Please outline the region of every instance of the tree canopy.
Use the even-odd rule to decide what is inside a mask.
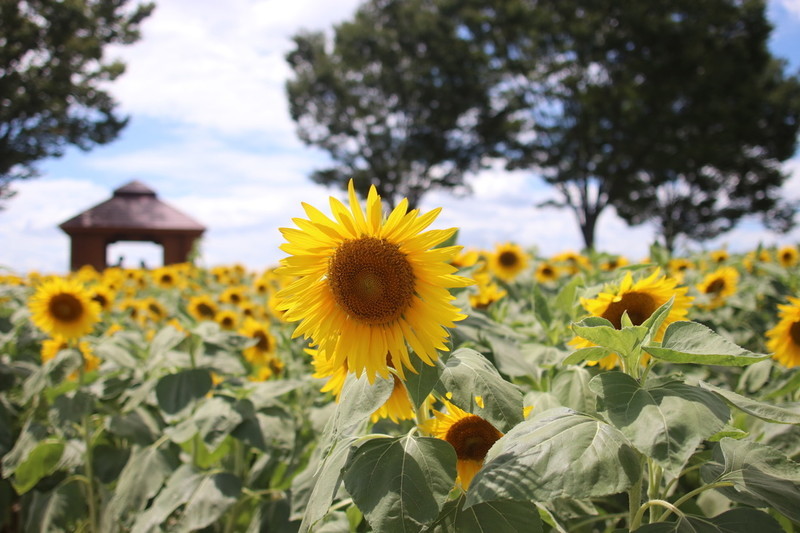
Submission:
[[[15,180],[29,178],[38,174],[34,163],[46,158],[62,156],[67,146],[73,145],[85,150],[114,140],[128,121],[116,112],[117,104],[107,90],[108,83],[122,74],[125,68],[123,62],[105,59],[104,50],[111,44],[131,44],[140,38],[139,25],[154,10],[154,4],[127,5],[129,0],[1,0],[0,5],[0,148],[0,200],[11,195],[10,183]]]
[[[291,115],[296,124],[299,137],[306,143],[326,150],[334,162],[330,168],[317,170],[311,178],[318,183],[336,184],[344,189],[351,177],[359,194],[366,194],[371,184],[392,205],[405,196],[413,208],[425,192],[435,188],[465,191],[464,174],[485,164],[487,151],[483,145],[492,117],[487,72],[488,60],[482,51],[458,35],[457,17],[450,17],[452,10],[437,0],[370,0],[362,5],[352,21],[335,26],[332,42],[322,33],[301,33],[294,37],[295,48],[286,56],[294,76],[286,83]]]

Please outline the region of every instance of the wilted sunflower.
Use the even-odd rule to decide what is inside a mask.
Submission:
[[[40,329],[53,337],[60,336],[68,340],[81,337],[91,332],[94,326],[98,322],[101,309],[99,304],[91,299],[91,296],[79,282],[62,278],[55,278],[41,284],[29,301],[32,322]]]
[[[277,294],[278,308],[286,310],[283,321],[300,321],[292,336],[304,336],[340,366],[347,362],[348,368],[359,376],[365,371],[370,381],[374,381],[375,375],[388,376],[387,356],[402,378],[404,368],[413,369],[406,341],[422,361],[431,365],[438,356],[437,350],[449,350],[444,342],[450,336],[446,329],[466,317],[450,302],[453,298],[447,288],[468,286],[472,281],[452,274],[457,269],[449,264],[460,247],[453,246],[431,249],[453,235],[456,229],[422,231],[433,222],[440,208],[420,216],[418,210],[407,212],[408,202],[404,198],[384,221],[380,199],[375,188],[370,187],[365,213],[359,203],[351,180],[348,187],[350,209],[334,197],[329,200],[335,221],[308,204],[302,204],[310,219],[293,219],[300,229],[282,227],[281,231],[288,242],[280,246],[289,256],[281,260],[280,274],[298,277]]]
[[[770,330],[766,333],[768,340],[766,346],[773,354],[773,358],[786,367],[791,368],[800,365],[800,298],[788,297],[789,304],[778,305],[780,321]]]
[[[538,283],[549,283],[558,280],[560,276],[559,268],[553,264],[547,261],[541,261],[536,268],[534,276]]]
[[[445,411],[433,410],[433,418],[429,427],[431,434],[450,443],[456,451],[458,476],[457,481],[463,489],[467,490],[473,478],[482,467],[486,456],[493,444],[503,436],[491,423],[479,416],[468,413],[444,399]]]
[[[266,365],[269,359],[275,356],[277,345],[275,338],[270,332],[268,325],[249,317],[244,320],[244,325],[240,328],[239,333],[243,335],[257,340],[256,344],[243,350],[243,354],[246,360],[255,365]]]
[[[187,306],[188,313],[198,321],[213,321],[218,311],[218,307],[215,301],[208,295],[200,295],[191,297]]]
[[[718,269],[706,275],[696,288],[706,300],[698,306],[708,309],[714,309],[722,305],[726,298],[736,293],[739,275],[736,269],[728,266],[718,268]]]
[[[519,273],[526,269],[528,265],[528,254],[518,245],[510,242],[497,245],[494,251],[489,257],[488,266],[492,273],[499,278],[507,282],[513,281]]]
[[[797,265],[800,260],[800,253],[796,246],[788,245],[780,248],[777,252],[777,256],[778,260],[782,266],[788,268]]]
[[[651,275],[634,283],[632,273],[627,271],[617,290],[610,292],[602,292],[592,299],[581,298],[581,304],[591,315],[608,319],[616,329],[621,329],[621,318],[626,311],[633,325],[641,325],[660,307],[674,297],[672,308],[653,338],[656,342],[661,340],[668,325],[686,317],[693,298],[687,295],[688,287],[678,287],[677,280],[661,275],[660,269],[656,269]],[[596,362],[603,368],[610,369],[617,365],[618,357],[615,353]],[[569,343],[576,348],[581,348],[593,346],[590,341],[577,337]]]

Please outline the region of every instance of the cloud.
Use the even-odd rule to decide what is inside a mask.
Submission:
[[[778,3],[788,12],[796,18],[800,19],[800,0],[778,0]]]

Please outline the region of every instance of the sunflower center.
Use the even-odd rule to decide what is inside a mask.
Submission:
[[[792,323],[789,329],[789,334],[794,344],[800,346],[800,321]]]
[[[657,307],[653,298],[650,294],[639,292],[629,292],[622,295],[620,300],[611,303],[602,315],[602,317],[610,321],[616,329],[621,329],[621,319],[626,310],[633,325],[640,325],[650,317]]]
[[[104,295],[97,293],[92,296],[92,299],[100,304],[100,306],[104,308],[104,309],[108,307],[108,300]]]
[[[205,317],[213,318],[215,315],[215,310],[208,305],[209,304],[201,303],[196,307],[197,311],[200,316]]]
[[[714,279],[706,288],[704,293],[708,294],[719,294],[725,287],[725,280],[721,278]]]
[[[502,435],[497,429],[484,419],[476,415],[470,415],[453,423],[446,433],[445,440],[453,446],[459,460],[470,460],[483,461],[489,449]]]
[[[504,251],[498,256],[498,260],[501,265],[508,268],[516,266],[519,261],[519,259],[516,253],[511,251]]]
[[[270,350],[270,343],[268,338],[264,331],[256,331],[254,335],[255,338],[258,339],[256,346],[259,350],[265,351],[265,352]]]
[[[51,315],[61,322],[70,322],[78,320],[83,315],[83,306],[80,300],[72,294],[62,293],[51,298],[49,304],[49,310]]]
[[[399,246],[382,239],[371,237],[364,237],[357,239],[345,241],[337,249],[329,262],[328,271],[328,283],[336,303],[350,315],[367,324],[385,324],[398,318],[409,308],[415,289],[415,279],[412,267],[405,255],[399,250]]]

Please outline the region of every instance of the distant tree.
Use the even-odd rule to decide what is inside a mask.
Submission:
[[[0,200],[13,194],[9,187],[12,181],[37,175],[35,163],[46,158],[62,156],[66,146],[73,145],[85,150],[112,141],[128,121],[115,112],[116,103],[106,90],[107,84],[123,73],[124,65],[118,61],[109,61],[104,58],[104,49],[111,44],[130,44],[140,39],[139,24],[155,9],[153,4],[142,4],[132,8],[126,5],[129,0],[0,0],[0,131]]]
[[[301,33],[294,37],[295,48],[286,56],[294,75],[287,84],[290,112],[301,141],[328,151],[335,165],[315,171],[311,177],[315,182],[345,187],[351,177],[359,194],[365,194],[372,184],[391,205],[406,197],[413,208],[425,193],[436,188],[466,192],[465,174],[486,164],[487,151],[482,143],[492,125],[502,122],[492,116],[486,72],[487,60],[482,50],[458,35],[457,17],[450,16],[458,5],[444,6],[440,0],[370,0],[362,5],[352,21],[335,26],[332,43],[321,33]]]
[[[729,230],[745,215],[761,214],[770,227],[783,230],[791,226],[794,207],[781,200],[780,188],[786,177],[779,164],[794,153],[800,121],[800,86],[797,78],[784,75],[783,66],[766,48],[771,28],[766,19],[763,0],[654,0],[647,2],[619,2],[615,0],[510,0],[490,5],[476,0],[472,18],[463,20],[467,35],[492,52],[494,65],[506,74],[496,93],[508,112],[508,140],[501,148],[510,168],[532,169],[557,189],[560,198],[549,203],[574,210],[587,248],[594,246],[595,225],[602,211],[612,205],[629,224],[655,223],[667,248],[672,249],[678,236],[702,240]]]

